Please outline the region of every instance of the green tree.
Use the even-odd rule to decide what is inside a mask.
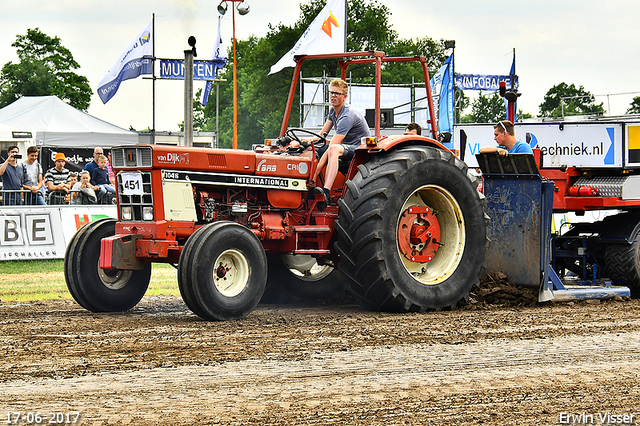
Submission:
[[[49,37],[37,28],[27,30],[26,35],[18,35],[12,47],[16,47],[19,63],[7,62],[0,71],[0,107],[4,107],[23,96],[37,96],[54,95],[78,109],[85,111],[88,109],[92,92],[86,77],[77,74],[73,71],[81,66],[75,61],[70,51],[61,44],[60,37]]]
[[[563,82],[552,87],[545,96],[543,103],[539,106],[541,116],[557,118],[563,116],[592,114],[596,114],[600,115],[604,114],[604,108],[602,103],[598,104],[595,103],[595,96],[585,90],[583,86],[576,87],[574,84],[568,85]]]
[[[269,32],[262,38],[252,36],[247,40],[236,40],[238,87],[238,135],[239,147],[247,148],[256,143],[261,143],[263,139],[277,136],[280,130],[294,68],[287,68],[269,76],[269,69],[292,47],[327,2],[323,1],[300,5],[301,13],[297,22],[292,26],[283,25],[271,26]],[[401,40],[389,24],[390,9],[375,0],[349,3],[347,22],[348,33],[347,40],[347,51],[382,50],[389,56],[404,55],[422,55],[427,57],[430,73],[434,73],[446,59],[443,40],[436,41],[426,37],[415,40]],[[221,77],[228,81],[220,86],[220,147],[230,147],[232,142],[233,100],[232,68],[231,63],[223,70]],[[414,67],[398,67],[392,64],[385,64],[382,83],[408,83],[413,76],[417,82],[423,81],[421,66],[416,63]],[[340,73],[337,60],[329,61],[311,61],[303,63],[302,76],[317,76],[338,77]],[[349,67],[351,81],[359,83],[373,83],[373,64],[364,64]],[[210,101],[203,111],[204,117],[200,130],[215,132],[215,102]],[[296,92],[288,125],[297,126],[299,122],[299,93]],[[233,53],[229,48],[228,58],[232,61]]]
[[[470,104],[470,100],[462,90],[458,90],[454,93],[456,98],[455,101],[456,123],[461,123],[463,118],[462,113]]]
[[[626,112],[628,114],[640,114],[640,96],[635,96],[637,97],[634,97],[630,105],[630,106]]]
[[[477,99],[472,102],[471,109],[471,113],[462,117],[461,122],[466,123],[493,123],[505,119],[505,108],[503,99],[496,91],[492,96],[487,96],[480,91]]]

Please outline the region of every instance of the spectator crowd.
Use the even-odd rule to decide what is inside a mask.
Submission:
[[[6,159],[0,166],[0,175],[2,182],[2,190],[0,194],[2,198],[2,205],[50,205],[73,204],[110,204],[115,202],[115,175],[109,161],[100,147],[96,147],[93,152],[93,160],[85,165],[80,173],[72,172],[66,167],[66,155],[62,152],[56,152],[54,159],[55,166],[43,173],[42,167],[38,161],[39,150],[36,146],[28,147],[25,159],[21,162],[22,157],[17,146],[8,146]]]

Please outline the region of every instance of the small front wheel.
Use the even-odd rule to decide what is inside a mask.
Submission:
[[[149,285],[151,274],[151,263],[145,263],[142,270],[131,270],[103,269],[99,267],[100,251],[100,241],[115,234],[115,219],[104,219],[87,224],[76,233],[69,244],[65,257],[65,279],[69,290],[74,299],[82,306],[92,312],[116,312],[129,310],[137,304],[143,297]]]

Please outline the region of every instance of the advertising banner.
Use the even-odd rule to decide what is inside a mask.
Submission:
[[[216,76],[216,72],[217,68],[224,66],[224,62],[220,60],[194,60],[194,71],[193,80],[214,80]],[[184,60],[170,59],[160,60],[160,78],[165,79],[184,79]]]
[[[487,75],[463,74],[455,73],[455,82],[457,90],[473,90],[494,91],[498,91],[500,82],[505,80],[507,89],[508,91],[510,88],[510,75]],[[519,84],[518,76],[515,76],[515,88],[517,91]]]
[[[0,260],[29,260],[60,259],[64,258],[66,247],[76,231],[89,222],[108,217],[117,218],[117,207],[113,205],[62,206],[32,206],[0,207]]]
[[[515,127],[516,139],[529,143],[532,148],[539,148],[543,156],[544,165],[548,167],[622,167],[623,123],[516,123]],[[470,167],[477,167],[476,155],[481,147],[488,146],[496,146],[493,136],[493,123],[485,125],[457,125],[455,132],[456,146],[459,150],[460,132],[464,131],[467,136],[467,141],[465,161]]]

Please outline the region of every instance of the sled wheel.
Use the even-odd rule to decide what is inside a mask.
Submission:
[[[374,157],[370,162],[360,165],[354,179],[347,183],[347,192],[341,201],[336,228],[338,235],[337,249],[341,259],[338,267],[349,279],[349,288],[364,307],[370,309],[399,312],[453,309],[459,301],[466,299],[472,286],[477,283],[480,270],[483,265],[487,241],[487,218],[484,212],[485,199],[477,190],[477,179],[468,173],[466,165],[447,151],[433,147],[415,146],[400,149]]]
[[[330,265],[319,265],[314,257],[307,255],[275,254],[268,255],[269,273],[265,295],[262,302],[298,301],[302,302],[315,301],[328,301],[344,295],[346,288],[346,279],[342,273]]]
[[[629,229],[633,229],[628,238],[630,244],[607,244],[605,248],[605,265],[608,276],[615,285],[625,286],[629,287],[633,296],[638,296],[640,293],[640,223],[637,222],[638,215],[620,215],[617,220],[623,223],[618,222],[620,227],[629,227]]]
[[[76,233],[68,246],[65,257],[65,279],[69,290],[74,299],[84,308],[93,312],[116,312],[129,310],[137,304],[143,297],[148,287],[151,275],[151,264],[145,262],[143,270],[115,270],[103,269],[99,267],[100,249],[100,242],[103,238],[115,235],[115,219],[104,219],[87,224]]]
[[[186,256],[191,259],[191,267],[188,271],[186,263],[181,265],[181,292],[190,300],[189,304],[195,314],[206,320],[231,320],[245,318],[259,302],[264,292],[267,276],[267,261],[266,254],[259,239],[248,229],[234,222],[221,222],[204,226],[191,247],[187,247]]]

